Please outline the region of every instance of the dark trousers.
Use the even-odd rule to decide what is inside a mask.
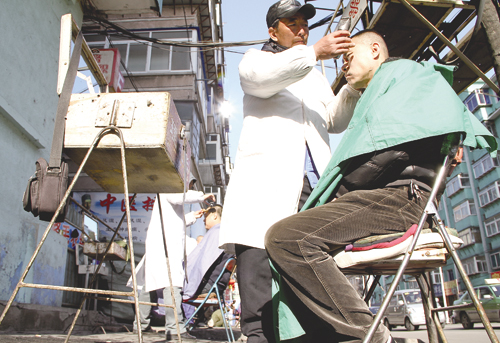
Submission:
[[[268,257],[265,250],[242,245],[235,245],[237,260],[237,277],[241,300],[241,320],[240,322],[242,333],[248,337],[247,343],[270,343],[275,342],[273,326],[272,303],[272,277]]]
[[[237,276],[242,308],[240,325],[243,334],[248,337],[247,343],[274,343],[275,339],[273,326],[272,303],[272,276],[269,264],[268,256],[265,250],[242,245],[235,245],[237,260]],[[304,177],[303,187],[299,204],[299,210],[304,204],[312,190],[308,178]]]
[[[326,324],[327,329],[323,334],[333,342],[362,342],[373,320],[373,316],[368,307],[333,260],[332,253],[363,237],[406,231],[413,224],[418,223],[429,194],[424,192],[422,200],[410,199],[407,187],[355,191],[348,193],[334,201],[319,207],[313,208],[284,219],[271,227],[266,236],[266,248],[272,262],[296,297],[291,301],[307,307],[313,314],[316,320]],[[372,340],[373,343],[385,343],[390,335],[385,325],[380,325]]]

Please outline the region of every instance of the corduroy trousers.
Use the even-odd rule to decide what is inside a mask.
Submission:
[[[352,191],[327,204],[298,213],[280,221],[269,229],[266,236],[266,249],[271,260],[295,296],[291,301],[293,311],[304,312],[300,309],[305,306],[313,315],[314,320],[323,324],[322,336],[325,342],[361,342],[365,336],[374,317],[366,304],[339,268],[332,257],[332,253],[364,237],[405,231],[418,222],[423,212],[429,193],[421,192],[421,198],[417,199],[409,193],[408,187]],[[372,339],[372,343],[384,343],[388,340],[389,332],[385,325],[380,325]],[[308,323],[304,323],[306,334],[311,322],[309,315]],[[304,316],[298,313],[299,323]]]

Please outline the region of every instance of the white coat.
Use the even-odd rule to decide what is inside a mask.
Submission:
[[[244,94],[244,119],[235,162],[235,168],[232,173],[225,199],[220,232],[220,245],[229,253],[234,253],[234,243],[264,249],[264,238],[267,231],[274,223],[297,212],[298,206],[303,184],[306,147],[307,143],[317,170],[321,175],[331,157],[328,132],[339,133],[346,129],[359,96],[359,92],[345,85],[335,97],[327,80],[315,67],[317,62],[313,47],[296,46],[279,53],[250,49],[244,56],[239,66],[240,80]]]
[[[136,274],[138,287],[144,291],[148,292],[170,286],[165,254],[158,202],[156,199],[153,209],[150,223],[148,227],[145,245],[145,254],[139,263],[136,268]],[[182,288],[185,274],[183,269],[184,251],[184,242],[186,238],[184,232],[184,226],[182,218],[183,212],[182,206],[183,202],[183,193],[174,194],[160,194],[165,235],[167,242],[167,247],[173,286]],[[185,203],[204,202],[204,193],[196,191],[190,190],[186,192]],[[197,220],[193,211],[185,216],[187,226],[191,225]],[[132,287],[132,281],[130,277],[127,286]]]

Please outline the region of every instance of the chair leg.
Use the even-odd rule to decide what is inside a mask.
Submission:
[[[377,286],[382,275],[376,275],[375,277],[374,275],[374,280],[371,285],[370,288],[365,296],[364,300],[367,305],[372,296]]]
[[[426,326],[430,343],[447,343],[442,327],[439,321],[439,317],[437,312],[432,311],[434,307],[433,305],[432,294],[429,284],[428,280],[424,274],[420,274],[416,279],[420,289],[421,290],[422,300],[425,316]]]
[[[483,307],[474,291],[472,284],[469,279],[456,250],[453,245],[444,225],[436,209],[433,219],[437,226],[439,232],[443,239],[444,243],[454,262],[464,282],[469,294],[487,333],[492,343],[500,343],[500,342],[494,331]]]
[[[225,302],[222,302],[219,292],[218,287],[217,288],[215,283],[215,289],[216,293],[219,303],[219,307],[221,311],[223,322],[229,342],[235,342],[235,340],[233,332],[229,322],[228,322],[226,317],[226,313],[224,309],[225,305]]]

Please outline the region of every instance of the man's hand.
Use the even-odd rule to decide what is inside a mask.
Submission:
[[[206,210],[201,209],[199,210],[194,212],[194,215],[196,219],[198,219],[202,217],[205,211]]]
[[[210,205],[216,201],[216,199],[214,195],[214,194],[209,193],[211,194],[205,194],[204,197],[204,202]]]
[[[350,35],[349,31],[336,31],[332,33],[323,37],[313,46],[315,51],[317,60],[324,60],[333,58],[343,54],[347,52],[349,48],[355,47],[355,45],[349,36]]]

